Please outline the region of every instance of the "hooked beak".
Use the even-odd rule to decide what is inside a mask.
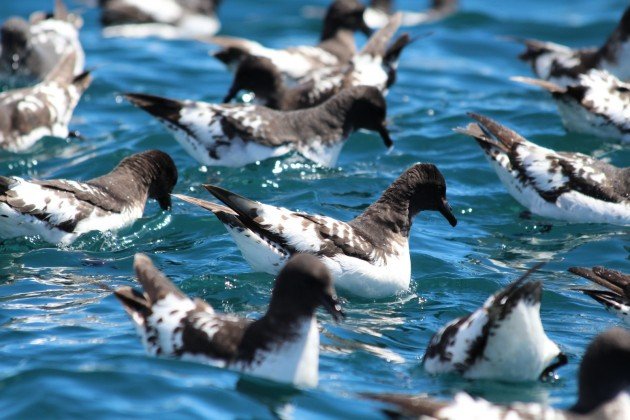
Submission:
[[[172,204],[171,200],[171,196],[168,194],[164,196],[158,199],[157,198],[158,203],[162,210],[166,210],[167,211],[171,209]]]
[[[339,322],[345,318],[345,314],[342,310],[340,305],[335,295],[327,294],[322,298],[321,303],[325,310],[332,315],[333,319],[337,322]]]
[[[541,374],[539,379],[544,380],[547,378],[553,377],[554,372],[556,369],[565,365],[568,363],[568,357],[561,351],[556,357],[556,362],[550,364]]]
[[[457,225],[457,220],[453,214],[452,209],[448,202],[447,202],[446,198],[442,198],[440,204],[438,208],[438,211],[444,216],[453,228]]]
[[[388,130],[385,124],[382,124],[378,130],[378,132],[382,138],[383,141],[386,147],[389,149],[393,148],[393,142],[391,138]]]
[[[229,103],[238,93],[240,89],[234,85],[232,85],[229,90],[228,93],[223,100],[223,103]]]

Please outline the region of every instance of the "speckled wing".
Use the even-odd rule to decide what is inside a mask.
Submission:
[[[216,112],[221,116],[220,122],[223,133],[229,138],[238,137],[245,141],[251,141],[263,146],[272,147],[277,147],[290,143],[299,141],[297,131],[282,129],[282,113],[268,108],[254,105],[236,105],[215,105]]]
[[[552,93],[554,98],[563,100],[563,96],[574,99],[587,111],[592,114],[600,115],[608,124],[612,124],[617,127],[623,132],[630,132],[630,84],[622,82],[618,78],[606,71],[602,70],[592,70],[587,73],[580,75],[578,82],[566,88],[566,93]]]
[[[48,128],[49,133],[54,120],[47,95],[32,88],[27,88],[10,91],[0,94],[0,132],[1,136],[0,141],[5,148],[9,146],[14,145],[18,147],[19,139],[42,127]]]
[[[262,237],[276,244],[290,253],[301,252],[330,257],[341,254],[372,262],[375,256],[371,244],[362,234],[349,224],[327,217],[294,212],[287,209],[268,205],[248,199],[218,187],[210,185],[203,185],[206,189],[237,214],[244,225]]]
[[[208,358],[210,362],[228,365],[239,359],[244,334],[252,321],[247,319],[224,315],[213,314],[201,309],[196,309],[187,313],[186,317],[181,322],[182,331],[181,335],[182,345],[175,354],[179,356],[185,356]]]
[[[10,178],[0,177],[0,187],[1,191],[0,202],[5,204],[17,213],[34,217],[49,224],[53,227],[68,232],[73,232],[77,224],[97,212],[121,212],[123,208],[100,190],[91,186],[71,181],[58,180],[52,181],[27,181],[16,177]]]
[[[236,359],[239,353],[239,348],[244,332],[251,321],[230,316],[216,314],[211,306],[199,299],[190,299],[185,295],[162,273],[156,268],[146,255],[136,254],[134,265],[137,279],[143,287],[144,294],[129,287],[120,288],[115,291],[115,295],[133,320],[147,350],[151,355],[167,355],[187,358],[205,359],[213,364],[225,365]]]
[[[488,156],[507,169],[511,171],[520,182],[532,186],[546,201],[555,202],[561,194],[571,191],[578,191],[585,195],[601,200],[617,203],[627,200],[613,182],[616,177],[617,168],[582,154],[576,153],[559,153],[533,144],[515,132],[489,118],[476,114],[469,114],[480,123],[459,131],[472,136],[482,145]]]

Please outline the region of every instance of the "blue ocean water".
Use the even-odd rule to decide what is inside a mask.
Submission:
[[[522,207],[508,195],[474,141],[451,130],[469,122],[465,112],[476,111],[495,118],[542,145],[556,149],[590,153],[620,166],[630,165],[630,148],[598,138],[565,133],[549,95],[510,81],[509,76],[530,74],[530,69],[516,59],[521,47],[502,38],[507,35],[547,39],[573,46],[599,45],[609,34],[627,3],[621,0],[527,1],[462,0],[462,12],[443,22],[410,29],[416,35],[431,33],[403,53],[397,82],[388,95],[389,115],[396,147],[387,155],[377,135],[358,133],[346,145],[336,169],[319,168],[295,155],[238,169],[199,167],[155,120],[123,101],[121,92],[138,91],[173,97],[220,101],[232,77],[206,53],[212,47],[196,42],[101,38],[97,9],[77,2],[86,22],[80,36],[96,78],[75,112],[72,124],[86,140],[46,139],[26,154],[0,154],[0,173],[30,177],[87,179],[108,171],[124,156],[155,147],[172,154],[181,172],[177,192],[208,198],[200,183],[213,183],[269,203],[350,220],[371,202],[406,168],[417,161],[435,162],[447,178],[449,199],[460,222],[452,229],[438,213],[421,214],[415,221],[410,241],[413,269],[412,290],[397,297],[375,301],[343,297],[347,318],[341,325],[322,313],[320,386],[310,390],[293,388],[194,363],[146,357],[129,319],[108,289],[135,284],[131,268],[134,252],[145,252],[188,294],[202,298],[218,309],[256,318],[266,309],[273,277],[251,271],[221,225],[210,213],[175,200],[172,213],[161,212],[155,202],[148,205],[144,217],[120,233],[90,234],[64,249],[29,240],[3,241],[0,245],[0,417],[220,417],[259,418],[380,417],[380,404],[357,398],[359,392],[423,393],[447,399],[460,389],[492,401],[538,401],[565,408],[575,400],[577,367],[587,344],[599,332],[620,322],[597,304],[571,288],[585,283],[565,271],[570,266],[600,264],[630,272],[628,229],[604,225],[568,224],[536,217],[521,218]],[[430,337],[441,325],[478,307],[491,294],[539,261],[550,261],[534,277],[544,282],[542,317],[547,332],[571,358],[553,383],[510,384],[426,375],[419,363]],[[310,44],[318,39],[319,21],[303,18],[301,11],[307,2],[291,0],[225,0],[220,11],[224,34],[254,38],[270,46]],[[0,2],[0,19],[50,7],[51,0],[4,1]],[[422,1],[398,0],[402,9],[425,7]],[[309,4],[325,7],[326,0],[309,0]]]

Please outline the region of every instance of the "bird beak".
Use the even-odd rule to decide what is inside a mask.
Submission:
[[[388,130],[385,124],[382,124],[378,130],[378,132],[382,138],[385,145],[388,149],[394,148],[393,147],[393,141],[392,141]]]
[[[556,369],[565,365],[568,363],[568,357],[562,351],[555,357],[556,361],[548,366],[540,375],[540,379],[544,381],[544,380],[553,376]]]
[[[326,294],[322,299],[321,303],[325,310],[330,313],[333,318],[336,322],[339,322],[345,318],[345,313],[341,310],[341,306],[338,301],[336,296],[333,294]]]
[[[157,200],[162,210],[170,210],[172,205],[170,193]]]
[[[440,204],[438,208],[438,210],[448,221],[453,228],[457,225],[457,220],[453,214],[452,209],[448,202],[447,202],[446,198],[442,198]]]
[[[238,93],[240,89],[237,86],[233,85],[232,85],[229,90],[228,93],[223,100],[223,103],[229,103]]]

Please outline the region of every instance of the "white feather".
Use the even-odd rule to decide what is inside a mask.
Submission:
[[[512,167],[507,155],[496,148],[490,148],[486,155],[491,165],[510,194],[521,204],[532,212],[541,216],[578,223],[608,223],[620,225],[630,225],[630,201],[626,200],[620,203],[614,203],[601,200],[585,195],[578,191],[569,191],[560,195],[554,203],[544,200],[536,189],[530,184],[525,184],[518,179],[518,172]],[[550,165],[550,158],[563,159],[552,150],[541,147],[529,142],[517,146],[518,159],[526,166],[528,175],[532,177],[536,186],[543,191],[549,191],[563,185],[566,180],[558,168],[553,171]],[[605,180],[605,174],[592,176],[595,170],[591,168],[587,169],[581,160],[589,158],[585,156],[576,158],[571,162],[582,171],[581,175],[590,174],[591,179]]]
[[[275,347],[266,352],[259,351],[253,364],[240,366],[239,370],[261,377],[305,387],[317,387],[318,379],[319,351],[319,334],[316,319],[312,317],[301,322],[294,339],[280,343]]]
[[[39,236],[47,242],[67,245],[74,241],[80,234],[95,230],[99,231],[116,230],[130,225],[138,218],[142,216],[144,208],[144,202],[138,206],[126,208],[121,214],[108,212],[95,207],[88,216],[77,224],[73,232],[68,232],[58,229],[52,226],[74,219],[80,211],[77,207],[79,201],[68,193],[47,189],[35,184],[17,177],[12,178],[16,183],[11,188],[12,193],[17,195],[24,203],[41,212],[50,214],[49,221],[44,221],[30,215],[20,213],[4,203],[0,203],[0,237],[7,238],[26,236]],[[102,192],[93,189],[89,186],[84,184],[77,184],[94,194],[102,194]]]
[[[408,241],[403,239],[401,243],[391,243],[392,254],[381,258],[373,253],[370,262],[340,253],[330,257],[320,256],[321,261],[327,266],[334,278],[336,287],[347,291],[352,294],[368,298],[383,298],[408,289],[411,276],[411,265]],[[320,251],[324,243],[315,229],[315,224],[302,217],[296,216],[288,209],[259,203],[261,210],[257,213],[269,231],[282,236],[290,246],[300,252],[316,254]],[[248,229],[243,230],[225,226],[244,257],[254,270],[276,275],[287,258],[280,245],[271,243]],[[350,243],[361,242],[362,238],[356,236],[352,227],[346,223],[324,216],[315,216],[320,222]]]

